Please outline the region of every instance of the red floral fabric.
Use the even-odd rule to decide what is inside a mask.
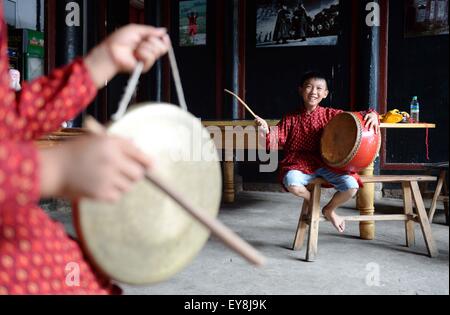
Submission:
[[[50,76],[40,78],[30,83],[25,83],[21,92],[17,93],[9,89],[10,83],[7,49],[7,38],[3,15],[3,2],[0,0],[0,295],[11,294],[111,294],[113,289],[109,282],[96,275],[91,267],[84,259],[79,245],[68,237],[63,226],[51,220],[43,210],[38,207],[40,188],[38,152],[32,141],[45,133],[57,130],[63,121],[73,118],[87,106],[96,95],[96,88],[82,60],[78,59],[64,68],[54,71]]]

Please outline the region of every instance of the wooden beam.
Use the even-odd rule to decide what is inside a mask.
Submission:
[[[247,12],[246,11],[247,5],[245,0],[239,0],[239,68],[239,95],[242,99],[246,100],[246,30],[247,32],[246,25],[246,20],[247,22],[246,16]],[[245,107],[239,106],[239,116],[241,119],[245,119],[246,115]]]
[[[171,103],[171,71],[170,64],[168,58],[164,58],[162,62],[162,99],[164,102]],[[172,1],[162,1],[162,26],[167,28],[168,32],[171,36],[172,39],[173,37],[172,22],[171,18],[172,14],[171,15],[172,9]]]
[[[350,216],[341,216],[341,218],[345,220],[347,222],[355,222],[376,221],[406,221],[404,222],[412,221],[410,222],[418,221],[418,216],[413,214],[409,215],[403,215],[399,214],[401,215],[376,215],[370,216],[372,215]],[[303,217],[302,222],[305,222],[306,224],[310,224],[312,219]],[[328,221],[326,217],[322,216],[318,219],[320,223],[321,222],[326,222]]]
[[[225,22],[225,16],[223,13],[225,10],[225,4],[224,0],[216,0],[216,13],[215,11],[216,19],[216,119],[223,119],[223,110],[224,102],[223,93],[225,77],[224,70],[224,54],[225,28],[224,30]]]
[[[99,42],[106,38],[108,34],[106,25],[107,21],[107,0],[97,0],[98,4],[98,25],[97,23],[98,31],[98,38]],[[99,91],[98,96],[98,118],[97,116],[98,121],[104,124],[108,121],[108,104],[107,106],[108,100],[107,90],[106,88]]]
[[[432,182],[437,181],[437,177],[429,176],[411,176],[399,175],[397,176],[393,175],[391,176],[387,175],[383,175],[381,176],[361,176],[361,179],[363,183],[398,183],[415,181],[420,182]]]
[[[45,51],[45,74],[47,75],[51,73],[55,67],[55,60],[56,38],[56,32],[55,34],[56,26],[56,0],[45,0],[45,16],[44,29]]]
[[[360,0],[351,0],[351,17],[352,21],[351,28],[351,36],[350,67],[350,109],[355,112],[358,96],[358,86],[359,66],[358,62],[360,59],[359,47],[360,37],[360,21],[359,17],[360,11]]]

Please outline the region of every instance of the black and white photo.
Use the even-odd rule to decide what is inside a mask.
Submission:
[[[284,1],[276,0],[258,0],[257,5],[256,17],[257,21],[256,34],[256,47],[302,46],[325,46],[336,45],[338,41],[338,36],[340,28],[339,23],[339,0],[323,0],[319,1],[309,0],[288,0]]]

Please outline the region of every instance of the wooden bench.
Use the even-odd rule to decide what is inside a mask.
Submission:
[[[437,180],[437,177],[427,176],[362,176],[361,179],[364,184],[379,183],[401,183],[403,188],[404,214],[388,215],[358,216],[352,216],[344,217],[345,220],[350,222],[373,221],[405,221],[406,244],[409,248],[415,245],[414,222],[420,224],[428,252],[430,257],[438,257],[438,252],[437,247],[432,234],[430,223],[419,188],[418,182],[432,182]],[[318,248],[319,223],[327,220],[321,216],[321,207],[320,202],[322,185],[327,184],[325,180],[319,179],[313,182],[308,188],[311,192],[311,200],[309,204],[309,208],[308,215],[304,215],[308,203],[304,202],[293,246],[293,250],[300,250],[303,246],[307,230],[309,225],[306,261],[312,261],[316,260]],[[414,213],[413,206],[413,199],[417,208],[417,214]]]

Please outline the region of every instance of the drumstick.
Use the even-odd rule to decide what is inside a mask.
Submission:
[[[237,99],[238,99],[241,104],[252,114],[255,119],[258,119],[257,115],[251,110],[251,109],[239,96],[232,92],[226,89],[225,88],[225,92],[229,93],[230,94],[236,98]]]
[[[218,220],[205,214],[198,210],[187,200],[177,192],[172,189],[154,174],[148,173],[144,177],[165,193],[177,203],[199,222],[233,250],[251,263],[257,266],[262,266],[265,262],[265,258],[255,249],[249,244],[243,240],[236,234]],[[106,132],[103,126],[93,118],[89,116],[85,120],[85,128],[93,134],[103,134]]]
[[[232,95],[239,100],[239,101],[253,116],[257,121],[259,118],[251,109],[239,96],[232,92],[226,89],[225,88],[225,92],[226,92]],[[267,133],[270,131],[263,127],[263,130]]]

